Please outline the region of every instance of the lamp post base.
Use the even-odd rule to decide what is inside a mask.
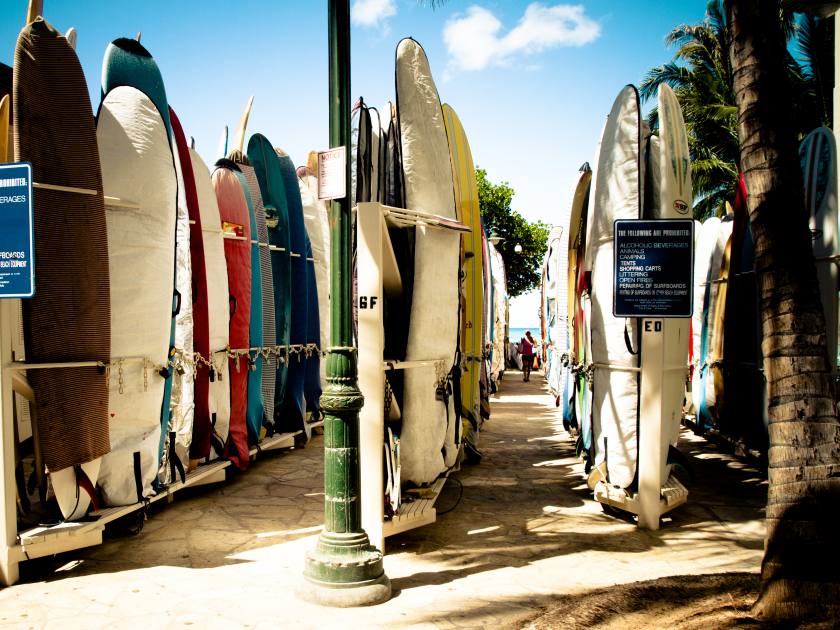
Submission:
[[[339,534],[326,532],[320,536],[316,549],[306,555],[304,578],[298,586],[298,596],[311,603],[334,607],[357,607],[381,604],[391,597],[391,584],[384,572],[381,552],[370,545],[366,533]]]

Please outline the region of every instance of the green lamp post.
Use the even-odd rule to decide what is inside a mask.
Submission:
[[[344,198],[332,201],[330,212],[331,236],[331,335],[327,366],[327,384],[320,401],[324,411],[325,503],[325,524],[315,549],[307,554],[300,595],[306,600],[325,605],[341,607],[371,605],[386,601],[391,593],[390,583],[384,572],[381,552],[372,546],[361,524],[359,440],[359,412],[364,402],[357,380],[357,349],[352,346],[352,310],[350,162],[345,163],[346,189]],[[350,132],[350,0],[329,0],[329,131],[331,148],[346,147],[349,156]]]

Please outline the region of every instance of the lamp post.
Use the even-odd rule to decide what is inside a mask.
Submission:
[[[314,603],[338,607],[364,606],[383,602],[391,596],[390,582],[384,572],[381,552],[371,545],[367,535],[361,526],[359,445],[359,412],[364,402],[357,380],[357,349],[352,346],[352,314],[350,165],[349,160],[345,165],[347,187],[344,198],[332,201],[330,210],[331,238],[331,335],[327,366],[327,384],[320,401],[324,414],[324,452],[325,524],[315,549],[306,555],[303,583],[298,591],[301,597]],[[329,0],[329,125],[330,147],[347,147],[346,155],[350,155],[350,0]]]

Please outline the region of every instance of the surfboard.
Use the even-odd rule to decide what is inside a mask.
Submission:
[[[67,41],[71,48],[76,49],[77,37],[77,32],[74,27],[70,27],[65,33],[65,37]]]
[[[637,319],[615,318],[612,313],[613,265],[613,224],[616,219],[641,219],[643,199],[642,178],[641,117],[638,92],[634,86],[628,84],[618,95],[609,114],[601,139],[594,195],[594,204],[587,223],[587,260],[591,267],[591,321],[590,326],[591,362],[599,366],[594,370],[592,388],[592,416],[596,464],[606,463],[609,484],[621,488],[628,488],[635,479],[638,448],[639,375],[635,372],[616,368],[639,368],[639,333]]]
[[[561,309],[561,293],[560,284],[566,282],[566,272],[567,258],[563,241],[563,227],[557,226],[550,231],[547,244],[541,288],[542,301],[541,312],[541,337],[543,341],[544,363],[544,370],[549,390],[554,397],[560,396],[565,387],[561,357],[567,350],[565,323]],[[564,413],[564,420],[568,421]]]
[[[229,344],[235,356],[230,356],[229,369],[231,411],[228,440],[225,445],[225,457],[242,470],[248,467],[249,457],[247,421],[250,328],[252,274],[251,269],[251,238],[248,202],[237,174],[238,166],[226,158],[218,161],[211,177],[218,204],[224,240],[231,313],[230,322]]]
[[[716,217],[710,217],[695,229],[694,296],[692,324],[692,357],[691,386],[692,404],[695,414],[699,413],[701,402],[701,395],[705,396],[701,381],[701,371],[705,369],[705,362],[708,351],[704,344],[704,332],[708,327],[707,319],[709,310],[707,305],[711,298],[711,285],[710,271],[712,267],[712,257],[718,241],[718,234],[720,230],[720,219]]]
[[[715,341],[723,324],[723,313],[726,299],[718,296],[728,283],[728,266],[724,265],[726,249],[733,230],[733,214],[727,214],[720,222],[716,240],[710,259],[706,291],[704,297],[704,327],[701,333],[701,348],[699,386],[695,395],[698,402],[697,411],[697,430],[702,433],[714,427],[717,423],[716,400],[714,384],[713,365],[722,359],[720,352],[715,352]]]
[[[190,217],[198,213],[194,179],[185,136],[174,111],[170,108],[170,121],[172,125],[175,163],[178,187],[178,202],[176,232],[176,286],[180,299],[176,322],[175,346],[179,351],[175,358],[178,364],[173,380],[170,423],[167,434],[162,436],[167,445],[160,465],[159,482],[165,484],[179,480],[184,481],[188,464],[196,406],[196,376],[193,362],[195,322],[193,303],[194,284],[192,267],[193,251],[191,240],[193,230],[190,224]],[[206,336],[206,311],[198,316],[204,319],[200,327]],[[206,387],[202,411],[206,414]]]
[[[492,319],[489,314],[491,301],[490,288],[491,283],[488,252],[486,235],[483,222],[481,222],[480,238],[481,242],[481,262],[483,283],[482,336],[482,360],[480,364],[480,414],[483,422],[489,420],[491,415],[490,398],[490,391],[491,385],[488,364],[489,330]],[[473,452],[472,455],[480,458],[480,452]],[[465,445],[469,445],[468,441]]]
[[[289,342],[293,349],[288,361],[288,371],[283,410],[283,420],[291,432],[304,429],[306,406],[305,388],[307,359],[302,349],[307,344],[308,328],[308,269],[306,257],[306,233],[303,218],[302,202],[295,168],[289,156],[275,148],[278,158],[280,179],[286,199],[286,207],[288,211],[291,266],[290,319]]]
[[[255,134],[249,139],[247,154],[256,175],[264,205],[270,252],[273,286],[276,342],[284,354],[279,359],[275,376],[275,386],[274,407],[271,411],[275,431],[294,431],[300,429],[287,421],[282,412],[286,389],[288,366],[288,349],[290,340],[291,298],[291,269],[289,219],[288,206],[280,161],[269,140],[260,134]]]
[[[481,424],[479,383],[483,358],[483,338],[484,284],[482,262],[482,228],[475,169],[468,139],[458,116],[451,106],[444,104],[442,109],[449,147],[458,219],[472,230],[461,235],[462,258],[460,262],[463,273],[463,306],[461,312],[459,341],[462,358],[462,372],[459,384],[460,388],[461,408],[457,411],[463,419],[462,428],[464,439],[470,442],[472,448],[478,451],[478,440]]]
[[[747,190],[742,177],[736,193],[731,234],[721,271],[727,271],[728,282],[718,292],[718,307],[723,309],[722,317],[716,309],[717,329],[712,341],[713,353],[721,358],[713,366],[716,426],[721,433],[742,442],[749,448],[766,451],[768,444],[767,390],[763,371],[762,334],[759,301],[759,286],[754,267],[755,249],[747,206]],[[729,256],[727,270],[726,259],[727,252]]]
[[[318,301],[320,340],[320,349],[325,350],[330,342],[330,245],[329,218],[327,208],[324,202],[319,200],[317,196],[318,181],[314,171],[310,166],[297,168],[305,227],[310,240],[314,262],[314,272]],[[322,389],[326,384],[326,361],[319,361],[320,380]]]
[[[589,196],[591,184],[592,172],[588,163],[584,163],[580,169],[571,207],[567,245],[567,336],[568,340],[567,361],[570,365],[581,366],[584,360],[582,341],[582,309],[581,296],[578,289],[583,269],[583,258],[585,250],[586,223],[589,206]],[[583,411],[579,394],[586,385],[586,380],[579,371],[569,370],[563,397],[563,416],[570,427],[576,426],[582,430]]]
[[[380,110],[380,122],[385,133],[383,135],[384,141],[382,161],[382,184],[383,188],[380,196],[384,204],[393,207],[405,207],[405,185],[402,167],[400,129],[397,117],[397,109],[394,103],[388,102]]]
[[[497,378],[493,371],[493,360],[495,352],[495,343],[496,311],[493,256],[491,252],[492,245],[487,238],[486,232],[483,238],[484,249],[485,293],[485,321],[487,325],[485,345],[485,362],[490,394],[495,393],[497,388],[496,384]]]
[[[829,128],[821,127],[812,131],[802,142],[799,150],[804,180],[806,204],[809,212],[814,255],[817,265],[817,272],[826,325],[826,339],[830,369],[835,370],[838,363],[838,267],[836,262],[830,259],[840,253],[840,238],[838,232],[837,150],[833,132]]]
[[[179,178],[179,196],[181,188],[186,198],[189,229],[189,249],[191,277],[191,287],[189,291],[192,304],[192,350],[207,361],[211,356],[209,337],[208,290],[207,283],[204,240],[195,168],[183,128],[175,112],[170,107],[170,115],[177,158],[176,164]],[[196,426],[211,427],[209,387],[210,386],[208,365],[201,361],[197,361],[189,367],[194,371],[192,420],[187,436],[186,425],[182,426],[183,431],[176,433],[176,451],[182,464],[190,468],[193,458],[193,436],[196,432]],[[179,443],[188,449],[186,453],[180,452],[177,447]],[[170,468],[170,478],[175,477]]]
[[[306,279],[307,285],[307,308],[306,349],[304,353],[305,362],[304,393],[306,406],[307,422],[311,423],[319,421],[321,416],[320,405],[320,398],[322,393],[321,376],[321,349],[319,299],[316,275],[316,263],[312,246],[309,236],[305,234]]]
[[[218,203],[208,167],[193,148],[189,152],[196,189],[200,222],[194,225],[200,227],[200,239],[203,245],[205,274],[200,276],[200,267],[193,266],[198,296],[206,295],[208,354],[202,356],[210,364],[198,367],[197,378],[206,374],[209,418],[196,414],[190,453],[190,468],[196,467],[201,461],[210,461],[224,456],[224,446],[228,439],[231,411],[230,380],[227,375],[230,320],[230,298],[224,240]],[[195,245],[199,239],[193,238],[190,243]]]
[[[123,86],[134,87],[147,96],[157,108],[164,123],[167,135],[170,141],[172,134],[168,103],[162,77],[154,58],[139,42],[139,33],[136,39],[121,38],[113,41],[107,48],[103,61],[102,84],[102,94],[106,95],[112,89]],[[171,415],[171,396],[175,371],[171,363],[162,368],[161,375],[165,378],[161,416],[161,430],[158,451],[158,460],[162,459]],[[176,334],[176,321],[181,302],[174,280],[176,269],[173,262],[173,290],[171,312],[169,357],[173,358],[176,354],[175,338]]]
[[[496,383],[497,389],[502,378],[505,368],[506,345],[505,341],[506,323],[506,310],[507,292],[505,268],[503,258],[494,245],[488,242],[488,247],[493,285],[493,323],[492,347],[491,376]]]
[[[274,287],[264,205],[256,174],[246,155],[237,149],[230,156],[241,169],[253,206],[252,243],[252,274],[251,348],[272,348],[276,346],[274,298]],[[253,366],[249,379],[249,396],[248,413],[249,439],[258,441],[262,426],[273,432],[273,416],[277,362],[277,355],[271,351],[258,356],[256,351],[252,351]]]
[[[369,108],[360,98],[353,116],[357,126],[353,135],[356,142],[352,151],[353,161],[352,171],[353,175],[351,190],[356,203],[371,201],[372,151],[372,122]]]
[[[250,167],[244,154],[235,149],[229,153],[228,159],[237,164],[238,170],[233,171],[240,183],[247,206],[250,231],[250,244],[251,260],[250,266],[251,278],[251,301],[249,327],[248,376],[246,418],[249,445],[256,445],[261,439],[265,416],[265,411],[262,387],[264,367],[261,351],[264,345],[263,333],[262,290],[262,276],[260,262],[260,249],[257,234],[257,211],[264,215],[263,205],[255,175],[249,180],[242,170]]]
[[[445,392],[457,347],[458,317],[458,264],[460,239],[457,233],[431,229],[416,227],[415,239],[412,314],[409,326],[406,359],[411,360],[439,360],[442,366],[441,375],[432,368],[408,370],[404,377],[403,423],[400,438],[402,476],[405,481],[424,483],[433,482],[445,468],[455,463],[457,452],[450,424],[456,422],[454,401],[444,393],[437,401],[436,390]],[[406,205],[409,209],[422,211],[454,219],[456,215],[450,159],[441,105],[425,52],[413,39],[402,39],[396,50],[396,87]]]
[[[158,468],[161,444],[161,427],[169,405],[167,382],[171,385],[169,358],[172,345],[177,179],[169,142],[168,106],[157,92],[157,104],[146,92],[125,83],[132,80],[125,67],[132,65],[137,71],[139,85],[163,87],[150,56],[143,56],[135,40],[115,40],[106,51],[103,81],[104,96],[97,119],[97,137],[106,195],[135,203],[140,208],[106,207],[108,234],[111,301],[111,363],[109,387],[109,404],[111,423],[111,452],[103,459],[99,480],[103,498],[108,505],[128,505],[149,496]],[[110,80],[112,67],[116,79]]]
[[[34,196],[34,252],[37,268],[36,295],[22,303],[26,359],[30,362],[108,361],[110,357],[109,311],[110,307],[108,250],[101,170],[87,87],[79,59],[63,37],[50,25],[39,17],[22,29],[15,50],[14,111],[15,143],[14,160],[31,162],[33,182],[93,190],[93,196],[40,188]],[[90,505],[102,458],[110,451],[107,379],[102,369],[93,367],[28,371],[27,378],[35,393],[34,409],[39,429],[36,437],[42,461],[49,472],[61,513],[68,521],[83,516]],[[10,100],[7,94],[3,116],[8,120]],[[4,160],[8,150],[5,142],[0,153]]]
[[[656,171],[652,178],[653,188],[658,194],[652,196],[658,204],[652,207],[651,218],[664,219],[678,219],[691,218],[693,202],[690,159],[687,135],[681,108],[676,96],[670,86],[662,83],[658,92],[659,130],[658,142],[651,141],[650,152],[658,154],[658,158],[649,162]],[[663,373],[660,379],[663,411],[661,431],[660,466],[662,485],[668,480],[671,468],[668,462],[669,447],[677,444],[680,432],[686,377],[688,354],[690,318],[666,318],[662,323],[664,350],[664,360]],[[642,425],[640,431],[646,430]]]

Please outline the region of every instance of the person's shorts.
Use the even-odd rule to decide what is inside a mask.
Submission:
[[[531,365],[533,362],[534,354],[524,354],[522,355],[521,356],[523,364],[523,365],[527,362],[528,365]]]

